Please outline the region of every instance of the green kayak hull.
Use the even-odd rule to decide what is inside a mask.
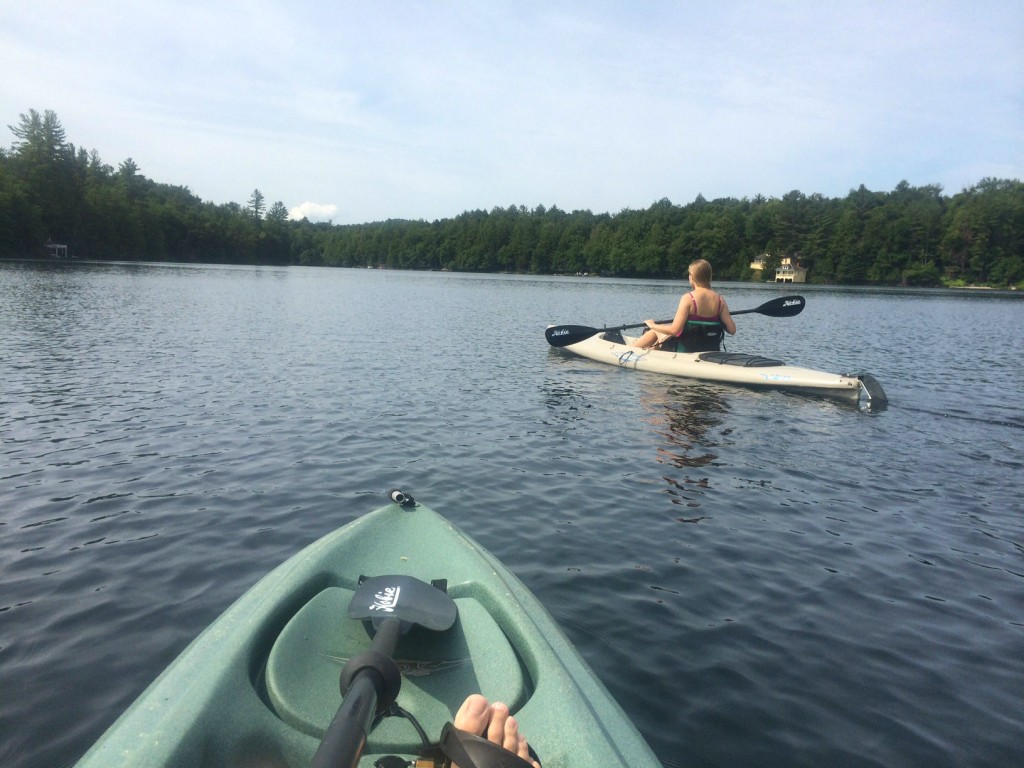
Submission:
[[[78,762],[79,768],[247,766],[308,766],[328,724],[342,702],[337,679],[346,660],[370,647],[370,632],[363,622],[347,618],[347,606],[361,576],[410,575],[428,582],[443,579],[459,610],[455,626],[441,633],[416,626],[401,638],[395,656],[403,675],[397,704],[413,714],[433,740],[467,695],[476,692],[508,704],[546,766],[661,766],[641,735],[535,597],[505,566],[465,533],[428,507],[390,504],[359,518],[312,544],[265,576],[191,643]],[[414,756],[422,741],[407,719],[389,716],[370,733],[359,766],[371,766],[383,755]]]

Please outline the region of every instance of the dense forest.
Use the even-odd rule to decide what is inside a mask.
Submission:
[[[19,258],[48,255],[47,243],[67,243],[70,257],[92,259],[340,266],[547,274],[586,274],[679,278],[696,257],[710,260],[719,279],[757,279],[750,261],[764,254],[766,275],[786,256],[807,268],[808,282],[839,284],[962,285],[1024,286],[1024,182],[989,178],[948,197],[939,185],[914,187],[903,181],[891,192],[872,192],[862,185],[840,200],[793,191],[780,198],[698,199],[682,206],[663,199],[642,210],[625,209],[615,214],[521,206],[467,211],[452,218],[433,221],[392,220],[354,225],[291,221],[282,202],[269,204],[257,188],[245,204],[204,202],[185,187],[162,184],[145,177],[131,157],[114,169],[95,152],[70,144],[55,112],[31,110],[10,128],[15,139],[9,149],[0,149],[0,257]]]

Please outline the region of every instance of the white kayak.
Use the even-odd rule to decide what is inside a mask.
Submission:
[[[887,404],[887,398],[881,386],[871,374],[838,374],[790,365],[779,360],[751,354],[724,351],[687,353],[635,348],[629,345],[633,338],[614,331],[604,331],[561,347],[586,358],[620,367],[681,377],[760,388],[781,390],[835,399],[854,404],[863,404],[876,409]]]

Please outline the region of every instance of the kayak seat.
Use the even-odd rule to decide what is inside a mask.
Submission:
[[[435,739],[469,694],[479,692],[493,700],[505,701],[514,709],[523,705],[527,697],[527,678],[510,643],[487,610],[474,597],[457,598],[458,619],[447,631],[435,632],[416,626],[400,639],[395,656],[402,673],[402,686],[396,704],[413,714],[429,736]],[[346,617],[353,591],[340,587],[328,587],[316,595],[294,615],[276,639],[268,657],[265,677],[268,697],[277,715],[292,728],[320,739],[340,705],[339,674],[347,659],[370,648],[372,637],[364,623]],[[412,725],[404,718],[385,718],[369,735],[366,753],[415,753],[421,742]]]
[[[786,364],[781,361],[760,356],[742,353],[720,352],[707,352],[699,355],[699,360],[726,365],[732,365],[744,367],[767,367],[782,366]]]
[[[680,336],[675,339],[677,347],[688,353],[701,352],[715,352],[720,351],[725,332],[724,327],[720,321],[716,319],[711,321],[703,320],[687,320]]]

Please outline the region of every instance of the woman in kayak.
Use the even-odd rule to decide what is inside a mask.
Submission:
[[[648,330],[632,344],[640,348],[657,347],[668,349],[670,345],[681,342],[686,352],[710,351],[719,350],[724,330],[733,336],[737,331],[725,300],[711,288],[712,268],[708,261],[701,259],[689,264],[688,277],[692,290],[681,297],[674,319],[670,324],[659,324],[653,320],[646,320]]]
[[[534,768],[541,767],[523,735],[518,732],[518,723],[505,704],[498,702],[492,704],[480,694],[472,694],[464,702],[455,717],[453,724],[457,729],[482,738],[516,755]]]

